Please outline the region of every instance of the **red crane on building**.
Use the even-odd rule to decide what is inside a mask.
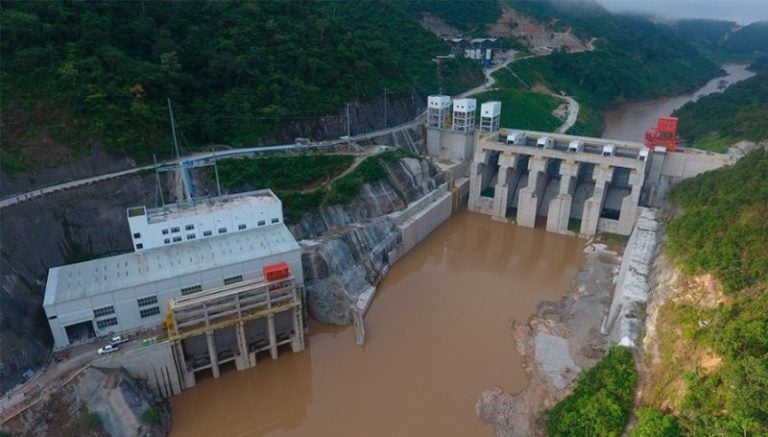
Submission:
[[[668,152],[673,152],[677,151],[677,145],[678,141],[676,136],[676,132],[678,124],[678,118],[674,117],[660,117],[657,122],[657,126],[646,131],[645,136],[646,146],[653,151],[656,146],[664,146]]]

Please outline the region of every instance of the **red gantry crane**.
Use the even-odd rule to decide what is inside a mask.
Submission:
[[[674,117],[660,117],[657,122],[657,126],[646,131],[645,136],[646,145],[650,150],[654,150],[658,146],[664,146],[668,152],[673,152],[677,151],[677,145],[678,141],[676,136],[676,132],[678,124],[678,118]]]

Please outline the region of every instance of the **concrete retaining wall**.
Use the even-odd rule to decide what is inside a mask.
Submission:
[[[604,334],[608,334],[610,341],[629,347],[635,347],[643,325],[644,306],[649,297],[649,275],[655,254],[656,255],[661,225],[657,222],[655,210],[643,208],[628,242],[622,260],[612,302],[607,318],[602,330]]]
[[[163,398],[167,398],[181,393],[183,388],[172,353],[170,342],[166,341],[145,346],[141,346],[136,349],[122,349],[113,355],[94,361],[92,366],[98,368],[116,369],[123,368],[127,370],[132,377],[143,380],[154,393]]]
[[[404,255],[451,216],[453,210],[452,193],[446,191],[445,187],[441,187],[418,201],[413,203],[413,210],[411,206],[402,213],[400,217],[394,218],[402,240],[395,257],[398,259]],[[431,201],[423,205],[422,200],[428,200]],[[405,216],[405,220],[400,219]]]

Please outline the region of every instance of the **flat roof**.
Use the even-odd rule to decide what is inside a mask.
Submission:
[[[299,245],[283,223],[253,229],[136,252],[129,253],[73,264],[50,268],[44,299],[44,306],[80,299],[179,276],[259,258],[275,255],[299,249]]]
[[[207,215],[215,212],[251,208],[266,204],[276,204],[280,202],[279,198],[269,189],[259,190],[223,196],[208,198],[193,204],[185,202],[181,203],[170,204],[160,208],[153,208],[146,211],[148,222],[153,223],[163,222],[168,220],[188,218],[200,215]]]

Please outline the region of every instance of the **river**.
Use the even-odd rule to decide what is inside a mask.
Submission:
[[[691,93],[670,97],[646,101],[625,104],[616,109],[606,112],[604,119],[605,128],[602,134],[602,138],[608,138],[628,141],[643,142],[645,132],[649,129],[656,126],[656,122],[659,117],[670,115],[674,110],[679,108],[689,101],[694,101],[703,96],[719,91],[720,80],[726,80],[728,86],[754,76],[754,72],[747,70],[748,64],[725,64],[720,66],[726,71],[727,75],[713,79],[701,88]]]
[[[203,379],[198,385],[171,399],[173,418],[172,436],[209,435],[243,436],[248,435],[298,436],[492,435],[492,429],[479,423],[473,407],[481,392],[497,384],[512,392],[522,391],[527,381],[509,328],[513,319],[525,321],[541,301],[560,299],[583,262],[584,240],[492,221],[488,216],[462,211],[452,217],[393,266],[379,287],[378,293],[365,319],[368,337],[364,348],[355,347],[352,328],[312,324],[307,350],[297,354],[283,352],[277,360],[263,359],[253,368],[244,371],[228,370],[218,379]]]

